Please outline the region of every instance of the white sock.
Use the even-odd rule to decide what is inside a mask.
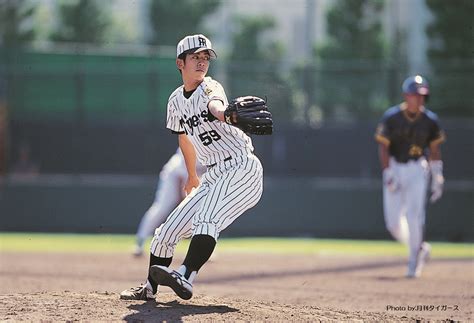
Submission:
[[[185,275],[186,271],[186,266],[182,265],[177,269],[177,272],[181,274],[183,276]]]
[[[197,271],[192,271],[189,277],[188,279],[187,277],[188,282],[192,284],[197,274]]]
[[[197,271],[192,271],[190,275],[188,279],[187,277],[188,282],[192,284],[197,274]],[[177,272],[181,274],[183,276],[185,276],[186,270],[186,266],[182,265],[178,268]]]

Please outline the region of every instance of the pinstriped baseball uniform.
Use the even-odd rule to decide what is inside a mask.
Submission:
[[[176,133],[186,133],[193,144],[199,161],[204,165],[210,165],[216,163],[229,157],[236,157],[251,154],[253,150],[251,139],[242,131],[235,127],[219,121],[212,122],[215,118],[208,111],[207,106],[208,102],[215,99],[220,100],[227,106],[228,102],[224,90],[221,85],[210,77],[205,77],[203,81],[189,99],[186,99],[183,94],[183,87],[180,87],[174,91],[170,97],[168,105],[167,127]]]
[[[203,234],[212,236],[217,240],[219,233],[223,230],[245,211],[257,204],[263,192],[263,169],[259,160],[253,153],[253,147],[251,139],[242,130],[217,120],[208,110],[208,103],[212,100],[220,100],[226,105],[228,101],[222,86],[210,77],[206,77],[189,98],[184,97],[184,86],[180,87],[173,92],[169,99],[168,105],[167,126],[173,133],[186,134],[194,146],[198,160],[202,164],[208,166],[208,171],[201,177],[201,184],[188,195],[169,216],[166,222],[157,229],[151,245],[151,252],[158,257],[168,258],[173,256],[175,246],[181,239],[190,237],[196,234]]]

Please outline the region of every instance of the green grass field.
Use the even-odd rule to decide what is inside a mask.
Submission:
[[[310,254],[333,255],[372,255],[405,256],[407,252],[406,248],[402,245],[393,241],[342,240],[328,239],[293,238],[223,238],[219,240],[217,249],[219,253],[245,253]],[[0,252],[66,252],[70,253],[95,252],[106,252],[129,253],[133,249],[134,235],[82,234],[53,234],[31,233],[0,233]],[[454,243],[432,242],[433,250],[432,256],[438,258],[474,258],[474,243]],[[189,241],[182,241],[177,248],[177,253],[185,253]]]

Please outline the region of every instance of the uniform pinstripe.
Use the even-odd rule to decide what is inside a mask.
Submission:
[[[222,122],[210,122],[207,105],[210,101],[215,99],[223,101],[224,105],[228,104],[225,93],[221,85],[210,77],[205,77],[204,80],[189,99],[186,99],[183,94],[183,87],[180,87],[174,91],[170,97],[168,105],[167,127],[175,132],[182,133],[186,133],[193,144],[195,148],[198,160],[204,165],[210,165],[229,157],[233,158],[243,155],[251,154],[253,150],[252,141],[244,132],[237,128]]]
[[[201,179],[201,184],[188,195],[169,216],[166,222],[157,229],[151,245],[151,251],[156,257],[168,258],[173,256],[175,246],[181,239],[190,237],[197,234],[209,235],[217,239],[220,233],[244,212],[257,204],[263,192],[263,169],[259,160],[253,153],[252,139],[239,129],[219,121],[212,121],[207,108],[208,102],[215,99],[221,100],[224,104],[228,103],[224,90],[218,82],[209,77],[205,78],[188,100],[184,96],[182,86],[171,94],[168,104],[167,127],[174,132],[185,133],[194,145],[198,161],[210,167]]]

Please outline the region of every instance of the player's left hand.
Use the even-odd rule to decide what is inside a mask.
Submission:
[[[433,176],[431,186],[431,190],[430,203],[434,203],[442,197],[444,185],[444,177],[441,175],[436,175],[438,176]]]
[[[192,177],[188,177],[184,189],[186,195],[189,195],[192,191],[194,189],[198,187],[200,183],[200,181],[198,177],[194,176]]]
[[[430,202],[433,203],[440,199],[443,193],[444,185],[445,180],[443,174],[443,164],[441,160],[437,160],[435,161],[430,161],[431,177],[432,175],[431,182],[431,191]]]
[[[253,96],[246,96],[244,97],[237,97],[230,102],[224,113],[225,122],[235,126],[247,133],[259,135],[268,135],[272,134],[273,128],[273,122],[272,115],[267,106],[266,101],[261,98]]]

